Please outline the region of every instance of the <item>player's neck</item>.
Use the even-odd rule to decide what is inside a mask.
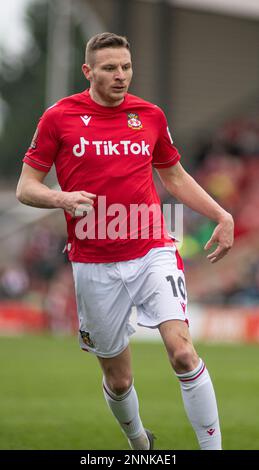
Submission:
[[[109,101],[102,98],[96,91],[91,88],[90,87],[89,92],[90,96],[93,101],[98,104],[102,106],[109,107],[114,107],[118,106],[124,102],[125,97],[119,100],[111,100]]]

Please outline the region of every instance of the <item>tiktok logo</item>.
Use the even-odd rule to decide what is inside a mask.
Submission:
[[[73,154],[77,157],[82,157],[85,153],[86,146],[89,145],[90,142],[88,141],[83,137],[81,137],[80,140],[80,144],[78,144],[74,145],[73,150]]]
[[[90,145],[96,156],[113,156],[117,155],[126,156],[132,156],[136,155],[145,156],[150,156],[150,144],[147,144],[143,139],[139,142],[133,142],[129,140],[122,140],[116,143],[111,140],[97,141],[87,141],[84,137],[80,137],[80,143],[73,146],[73,154],[77,157],[82,157],[86,152],[86,147]]]

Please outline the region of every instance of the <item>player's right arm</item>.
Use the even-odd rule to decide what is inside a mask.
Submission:
[[[40,119],[30,146],[23,159],[24,163],[18,184],[16,194],[19,201],[27,205],[40,208],[60,208],[64,210],[72,216],[78,215],[82,215],[83,210],[82,205],[86,205],[88,210],[93,204],[95,195],[84,191],[77,191],[69,192],[50,189],[44,182],[45,177],[50,170],[55,160],[59,150],[60,140],[60,125],[62,114],[62,107],[58,102],[47,110],[46,110]]]
[[[75,216],[77,210],[83,205],[92,206],[96,195],[83,191],[77,191],[69,192],[54,190],[44,184],[44,180],[46,176],[46,172],[38,170],[24,163],[17,187],[16,194],[19,201],[27,205],[40,208],[60,208],[68,212],[71,216]]]

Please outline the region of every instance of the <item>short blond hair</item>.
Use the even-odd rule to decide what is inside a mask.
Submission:
[[[105,48],[111,48],[109,47],[118,48],[127,48],[130,52],[130,45],[126,37],[117,35],[115,33],[106,32],[100,33],[94,36],[88,41],[86,45],[85,56],[85,61],[88,65],[93,63],[93,53],[98,50]]]

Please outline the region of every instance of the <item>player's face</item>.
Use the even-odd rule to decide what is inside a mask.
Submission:
[[[123,47],[117,48],[106,48],[98,50],[93,53],[93,61],[92,65],[84,64],[82,68],[86,77],[90,82],[90,92],[93,99],[104,106],[114,106],[118,105],[122,102],[131,82],[132,74],[132,69],[131,56],[129,50]]]

